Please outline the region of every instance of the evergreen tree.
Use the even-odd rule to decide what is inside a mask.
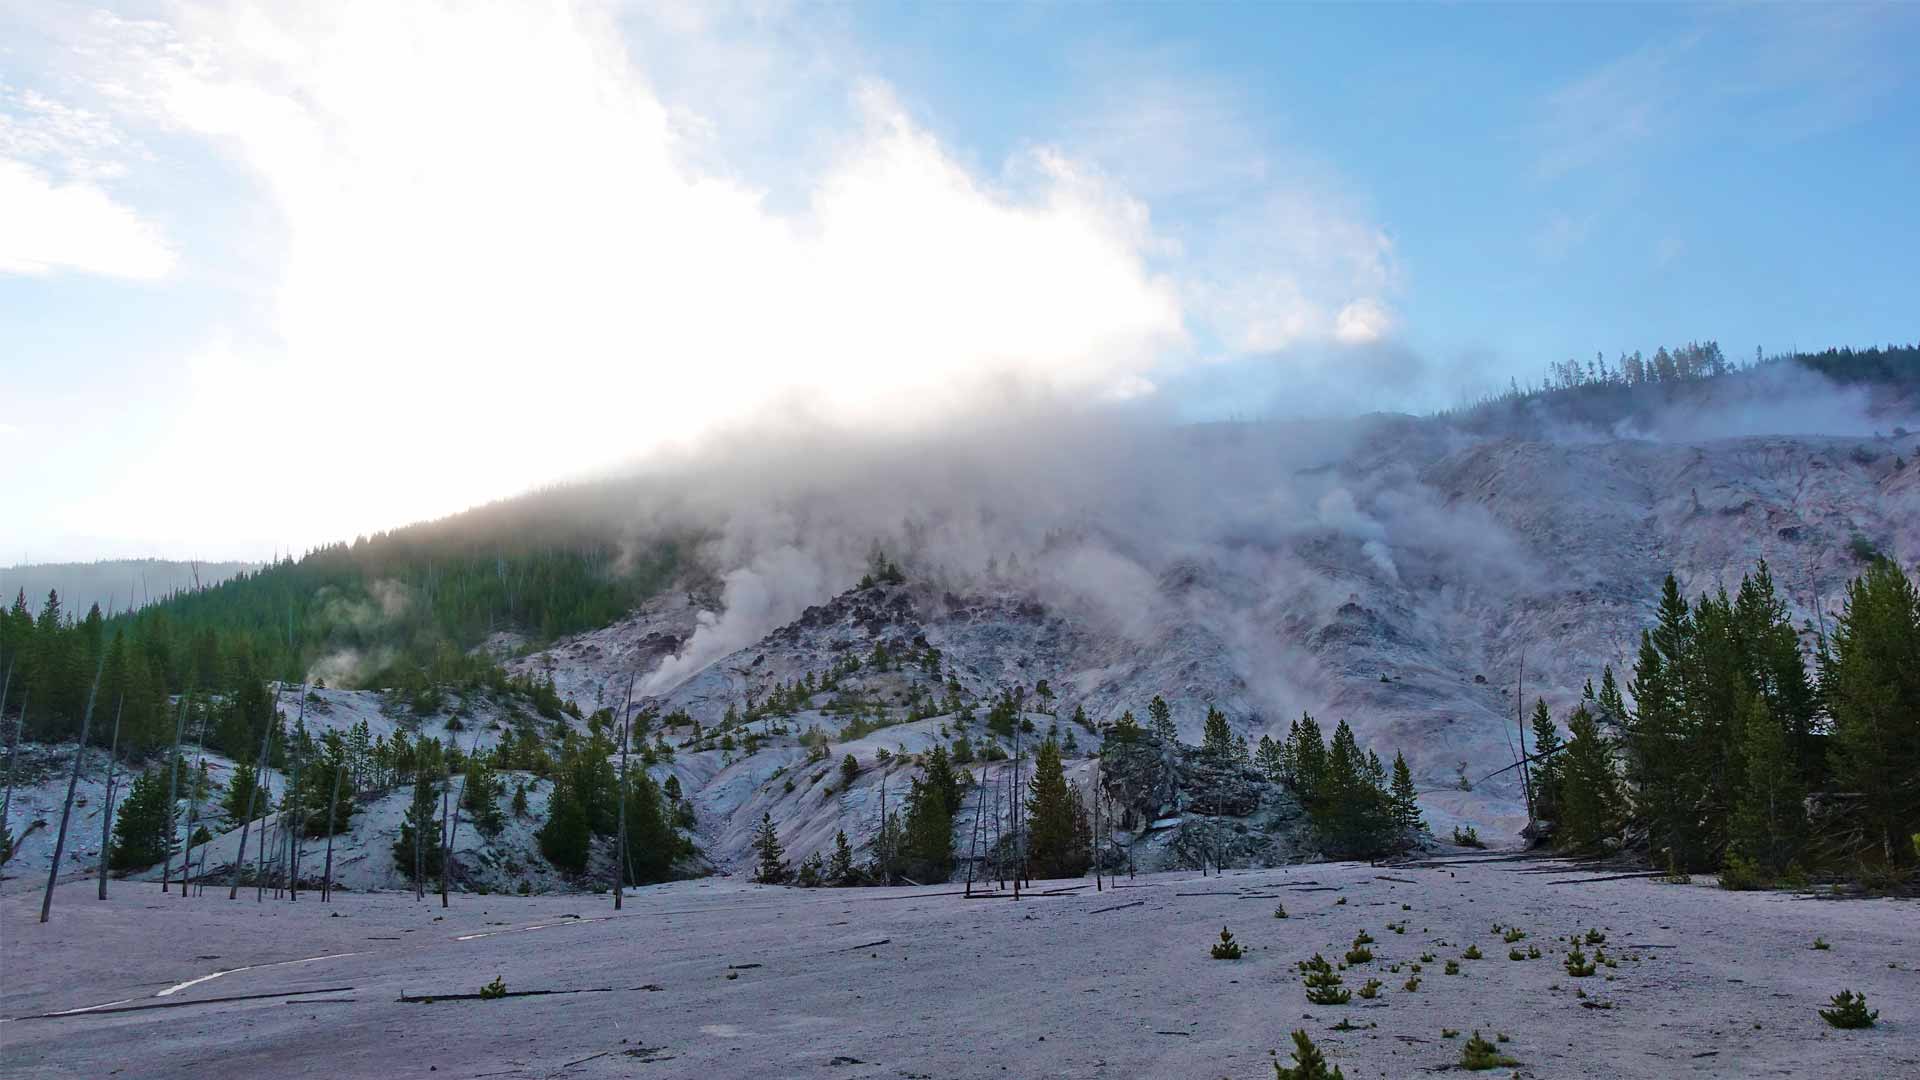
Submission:
[[[1832,769],[1843,790],[1858,792],[1858,808],[1849,815],[1865,839],[1866,854],[1890,867],[1912,862],[1919,854],[1907,838],[1920,832],[1920,592],[1894,563],[1881,559],[1850,585],[1821,667],[1820,686],[1832,719]]]
[[[1204,722],[1203,735],[1203,751],[1229,759],[1235,757],[1243,748],[1240,740],[1235,737],[1224,714],[1210,706]]]
[[[1141,730],[1131,711],[1128,710],[1113,724],[1108,737],[1113,741],[1119,743],[1131,743],[1137,741],[1141,734]]]
[[[755,882],[769,884],[783,884],[791,877],[791,869],[784,858],[784,851],[769,814],[763,813],[762,821],[756,830],[753,846],[757,854],[756,870],[753,878]]]
[[[1028,853],[1032,872],[1039,877],[1078,877],[1090,866],[1090,831],[1081,801],[1066,780],[1060,750],[1052,738],[1042,742],[1034,760],[1034,771],[1026,801],[1029,840]]]
[[[511,805],[511,812],[517,818],[523,818],[529,815],[529,807],[526,792],[526,785],[523,781],[516,784]]]
[[[125,800],[116,806],[113,841],[109,864],[112,869],[127,870],[149,866],[162,862],[175,847],[171,808],[167,803],[166,792],[167,784],[160,771],[148,770],[140,773],[135,779]]]
[[[850,886],[858,883],[858,874],[851,849],[844,830],[836,830],[834,851],[826,869],[826,878],[831,884],[839,886]]]
[[[221,803],[230,821],[236,825],[253,819],[261,813],[265,805],[258,791],[257,775],[253,766],[245,761],[236,762]]]
[[[1150,729],[1162,742],[1170,745],[1177,741],[1177,730],[1171,719],[1170,708],[1166,701],[1159,695],[1155,695],[1149,705]]]
[[[1556,838],[1562,846],[1578,849],[1593,848],[1614,835],[1620,826],[1622,808],[1612,761],[1611,751],[1590,712],[1583,706],[1576,709],[1567,723],[1571,738],[1563,755],[1565,762],[1560,794],[1560,817],[1557,824]]]
[[[1311,811],[1322,798],[1327,768],[1327,751],[1320,728],[1313,717],[1303,713],[1302,718],[1291,725],[1284,758],[1291,765],[1292,787],[1305,806]]]
[[[1790,753],[1787,730],[1770,714],[1765,701],[1757,697],[1751,700],[1745,730],[1744,790],[1740,794],[1733,820],[1728,857],[1742,859],[1768,880],[1781,877],[1798,856],[1805,830],[1804,799],[1801,769]]]
[[[1400,753],[1396,751],[1390,797],[1390,802],[1395,823],[1402,829],[1423,831],[1426,827],[1417,802],[1417,795],[1408,765]]]
[[[420,769],[414,779],[413,795],[403,818],[399,837],[391,847],[393,857],[402,874],[410,880],[414,878],[416,850],[414,837],[420,837],[419,855],[425,881],[438,877],[442,862],[441,844],[443,835],[444,818],[439,815],[439,799],[430,773]]]
[[[538,832],[537,837],[543,856],[556,867],[576,873],[585,872],[588,863],[592,835],[590,811],[580,793],[563,780],[556,782],[550,797],[548,819]]]
[[[1544,699],[1538,699],[1532,718],[1532,744],[1530,751],[1535,763],[1531,766],[1533,797],[1536,816],[1544,821],[1556,821],[1559,815],[1559,794],[1562,763],[1558,756],[1562,751],[1564,745]],[[1607,669],[1606,682],[1611,684],[1611,670]]]
[[[1277,743],[1267,734],[1262,734],[1254,758],[1255,765],[1268,780],[1277,783],[1283,783],[1287,778],[1284,755],[1281,744]]]
[[[462,786],[460,802],[462,809],[476,828],[487,837],[496,836],[504,827],[505,822],[497,804],[502,783],[490,755],[479,753],[468,759]]]
[[[674,863],[689,852],[690,846],[674,828],[670,810],[663,800],[659,786],[642,770],[629,776],[626,813],[627,827],[627,879],[630,884],[644,885],[668,880],[672,877]]]

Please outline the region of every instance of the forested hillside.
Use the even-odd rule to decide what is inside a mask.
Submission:
[[[572,492],[551,492],[484,507],[455,517],[333,545],[109,618],[96,604],[78,612],[54,590],[37,597],[17,589],[0,621],[0,671],[9,712],[28,706],[27,736],[46,741],[78,734],[94,674],[101,672],[101,701],[125,701],[126,743],[138,751],[172,736],[167,696],[188,693],[219,698],[222,716],[209,726],[214,746],[233,741],[236,753],[253,740],[271,712],[263,685],[273,679],[396,688],[430,709],[437,687],[506,684],[506,676],[478,646],[494,631],[511,632],[515,641],[533,643],[611,622],[668,582],[678,566],[679,546],[657,542],[634,554],[604,519],[580,513]],[[105,745],[107,717],[98,717],[90,740]]]
[[[1687,423],[1710,411],[1739,413],[1743,409],[1790,407],[1797,396],[1825,386],[1853,394],[1865,415],[1920,397],[1920,345],[1830,349],[1816,353],[1791,353],[1742,361],[1726,357],[1716,341],[1659,348],[1649,357],[1636,350],[1611,360],[1597,353],[1592,361],[1565,360],[1551,364],[1539,384],[1522,385],[1516,380],[1505,392],[1442,415],[1463,429],[1481,433],[1538,434],[1569,425],[1595,428],[1602,432],[1688,434]],[[1826,418],[1814,413],[1803,418],[1815,424],[1799,430],[1829,434],[1865,434],[1818,426]]]

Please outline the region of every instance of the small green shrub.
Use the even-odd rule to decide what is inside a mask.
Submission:
[[[1510,961],[1522,961],[1526,959],[1526,954],[1518,948],[1510,949],[1509,956]]]
[[[1607,939],[1606,935],[1599,930],[1590,928],[1586,933],[1585,938],[1585,943],[1591,945],[1601,945],[1605,943]]]
[[[1527,933],[1517,928],[1511,928],[1502,936],[1505,943],[1512,944],[1527,938]]]
[[[1474,960],[1483,959],[1483,955],[1476,945],[1471,945],[1462,953],[1463,959]]]
[[[1458,1037],[1460,1033],[1457,1029],[1443,1028],[1440,1035],[1444,1039],[1450,1039]]]
[[[1243,952],[1241,945],[1235,941],[1233,936],[1229,929],[1223,926],[1220,936],[1220,940],[1211,946],[1211,958],[1218,960],[1237,960],[1242,958]]]
[[[1411,976],[1403,985],[1403,990],[1410,992],[1416,992],[1420,985],[1421,981],[1418,976]]]
[[[1358,991],[1359,995],[1364,999],[1370,1000],[1375,998],[1384,984],[1378,978],[1370,978]]]
[[[1445,963],[1445,974],[1450,975],[1456,975],[1460,974],[1460,969],[1458,961],[1450,959]]]
[[[1356,946],[1367,945],[1375,942],[1367,931],[1363,930],[1356,935],[1353,944]]]
[[[1479,849],[1483,849],[1487,846],[1477,835],[1477,830],[1472,826],[1468,826],[1464,830],[1458,827],[1454,828],[1452,838],[1454,844],[1461,846]]]
[[[1373,957],[1371,950],[1364,946],[1357,945],[1345,954],[1345,961],[1350,965],[1355,965],[1372,961]]]
[[[1846,990],[1832,997],[1831,1008],[1819,1010],[1819,1015],[1832,1027],[1842,1029],[1860,1029],[1874,1026],[1879,1012],[1867,1010],[1865,997]]]
[[[1276,919],[1285,919],[1289,917],[1287,912],[1283,904],[1277,904],[1272,916]]]
[[[479,992],[479,997],[484,1000],[489,1000],[503,998],[508,991],[501,977],[497,976],[494,980],[482,987]]]
[[[1812,944],[1812,949],[1820,951],[1829,951],[1832,946],[1821,937],[1816,936]]]

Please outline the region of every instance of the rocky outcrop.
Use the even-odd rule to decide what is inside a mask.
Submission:
[[[1181,744],[1168,745],[1144,731],[1134,742],[1109,741],[1101,761],[1101,788],[1116,810],[1115,844],[1103,852],[1103,861],[1141,871],[1202,866],[1261,867],[1302,861],[1314,853],[1312,827],[1293,794],[1238,760]]]

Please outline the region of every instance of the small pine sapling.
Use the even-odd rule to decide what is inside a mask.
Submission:
[[[1353,965],[1370,962],[1373,958],[1371,950],[1364,945],[1357,944],[1345,954],[1346,964]]]
[[[1344,897],[1341,897],[1336,900],[1336,906],[1345,906],[1349,901]]]
[[[1565,968],[1569,976],[1578,977],[1585,977],[1592,976],[1597,968],[1579,948],[1575,947],[1565,958]]]
[[[1527,949],[1527,959],[1540,959],[1542,954],[1536,945],[1529,945]]]
[[[1516,1061],[1500,1053],[1497,1046],[1482,1037],[1476,1030],[1463,1046],[1461,1068],[1473,1071],[1479,1071],[1516,1065]]]
[[[1459,975],[1461,970],[1458,961],[1450,959],[1445,963],[1445,974],[1450,975]]]
[[[1514,948],[1509,951],[1509,959],[1512,961],[1522,961],[1526,959],[1526,954],[1518,948]]]
[[[479,992],[479,997],[483,1000],[490,1000],[502,998],[506,995],[507,989],[502,979],[497,975],[494,980],[482,987]]]
[[[1819,951],[1829,951],[1832,946],[1821,937],[1816,937],[1812,944],[1812,949]]]
[[[1358,991],[1361,998],[1370,1000],[1375,999],[1384,984],[1377,978],[1370,978]]]
[[[1483,959],[1483,955],[1476,945],[1471,945],[1462,953],[1463,959],[1474,960]]]
[[[1450,1039],[1458,1037],[1460,1033],[1457,1029],[1443,1028],[1440,1035],[1444,1039]]]
[[[1527,938],[1526,932],[1515,928],[1509,928],[1503,936],[1503,942],[1511,944]]]
[[[1312,960],[1302,962],[1307,1000],[1314,1005],[1344,1005],[1350,1001],[1351,992],[1342,986],[1343,979],[1320,954],[1315,954]]]
[[[1220,940],[1211,946],[1211,958],[1218,960],[1237,960],[1242,958],[1243,952],[1242,946],[1234,940],[1233,936],[1229,929],[1223,926],[1220,936]]]
[[[1874,1026],[1878,1016],[1878,1011],[1868,1011],[1864,995],[1845,990],[1833,997],[1830,1009],[1819,1009],[1819,1015],[1832,1027],[1842,1029],[1860,1029]]]
[[[1601,945],[1605,943],[1607,939],[1606,935],[1599,930],[1590,928],[1586,933],[1585,938],[1585,943],[1591,945]]]
[[[1420,958],[1421,963],[1430,963],[1434,962],[1435,958],[1434,954],[1430,952],[1423,952]]]
[[[1354,945],[1358,946],[1371,944],[1375,941],[1367,931],[1361,930],[1356,936],[1354,940]]]
[[[1287,912],[1283,904],[1277,904],[1272,916],[1276,919],[1285,919],[1289,917]]]
[[[1329,1070],[1325,1057],[1313,1043],[1304,1030],[1295,1030],[1292,1034],[1294,1049],[1291,1055],[1294,1063],[1292,1067],[1284,1066],[1277,1061],[1273,1062],[1277,1080],[1344,1080],[1344,1074],[1337,1066]]]
[[[1410,992],[1416,992],[1419,988],[1422,980],[1416,975],[1410,977],[1403,985],[1403,990]]]

